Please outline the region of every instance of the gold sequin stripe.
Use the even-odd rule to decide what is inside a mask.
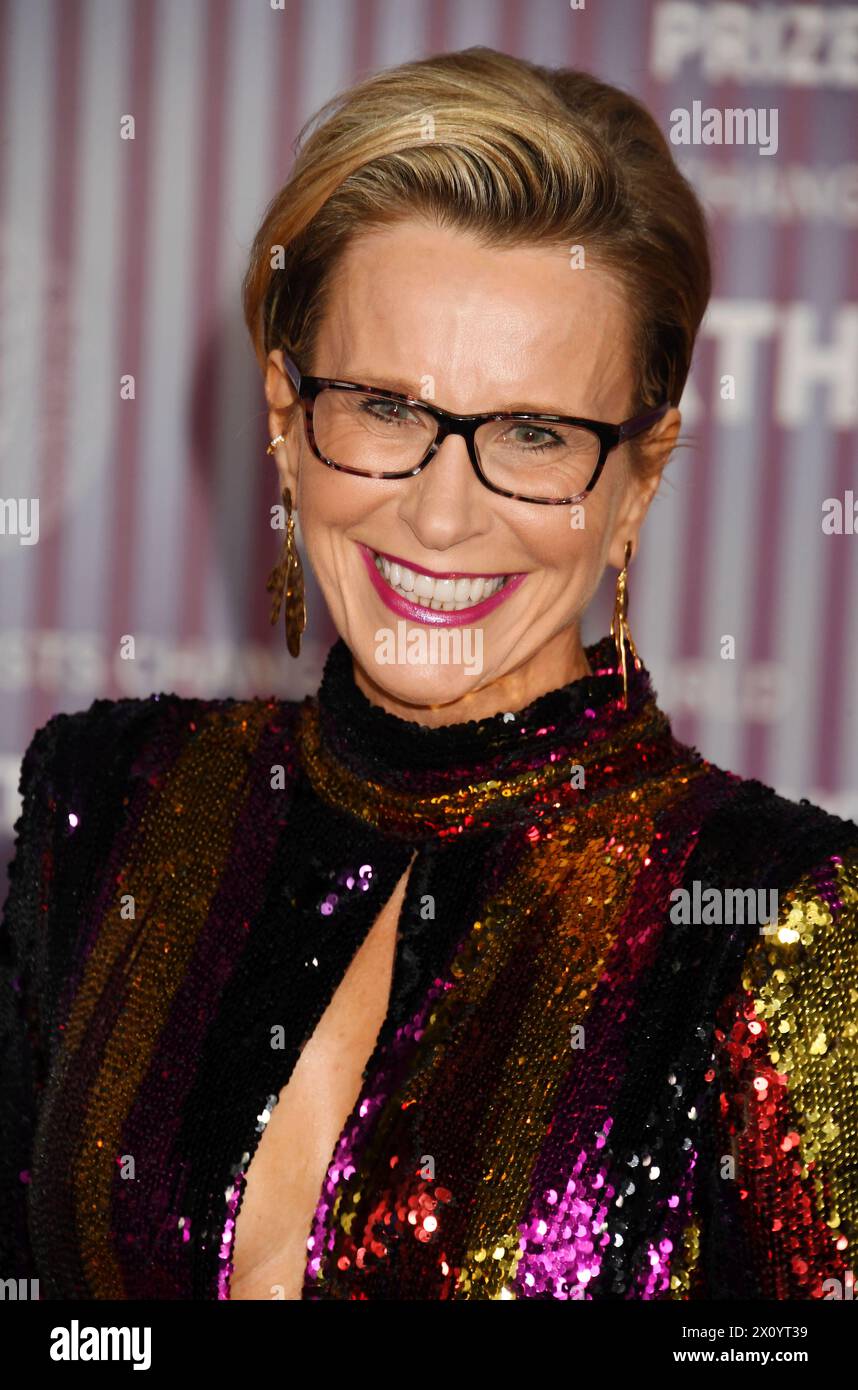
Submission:
[[[766,1021],[769,1053],[774,1069],[788,1077],[788,1088],[801,1139],[796,1154],[812,1177],[817,1211],[835,1237],[844,1225],[853,1241],[858,1231],[858,982],[858,849],[850,849],[832,868],[833,887],[844,908],[833,912],[820,890],[818,872],[806,874],[788,894],[780,909],[778,934],[754,944],[746,960],[742,983],[754,996],[756,1017]]]
[[[74,1003],[68,1026],[69,1045],[78,1045],[96,1008],[107,1007],[117,1014],[93,1085],[74,1171],[76,1211],[82,1261],[94,1299],[125,1296],[121,1270],[111,1245],[111,1203],[123,1128],[185,972],[230,851],[233,830],[248,793],[247,764],[271,714],[268,706],[249,702],[199,728],[144,809],[131,860],[118,886]],[[133,894],[135,918],[127,921],[120,913],[122,896]],[[101,1002],[106,985],[110,998]]]
[[[433,827],[443,820],[453,826],[497,803],[500,794],[512,807],[530,801],[536,793],[543,793],[569,780],[572,769],[579,765],[586,769],[627,756],[629,747],[642,733],[660,735],[667,729],[666,721],[655,708],[644,708],[638,717],[639,730],[622,723],[614,737],[580,749],[553,763],[546,760],[533,769],[458,787],[448,793],[421,796],[412,792],[399,793],[383,784],[352,773],[327,752],[321,741],[318,706],[310,702],[302,706],[296,723],[296,735],[301,751],[303,764],[318,795],[331,806],[344,807],[368,823],[390,829],[392,825]],[[546,736],[546,751],[551,746]]]
[[[688,1301],[691,1297],[691,1289],[699,1264],[701,1237],[701,1229],[696,1219],[691,1219],[682,1232],[680,1251],[675,1252],[672,1263],[669,1290],[666,1297],[671,1300]]]

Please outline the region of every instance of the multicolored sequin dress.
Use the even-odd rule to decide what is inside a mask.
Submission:
[[[361,695],[343,641],[331,648],[318,695],[303,702],[153,697],[97,701],[84,713],[57,715],[37,731],[23,761],[15,859],[2,925],[2,1277],[38,1277],[43,1299],[229,1299],[233,1229],[247,1171],[268,1116],[352,959],[416,851],[399,923],[388,1009],[354,1106],[332,1154],[307,1240],[304,1300],[829,1298],[850,1286],[858,1224],[858,826],[716,767],[674,738],[644,668],[631,671],[627,710],[609,636],[587,649],[593,674],[545,694],[524,710],[431,730],[388,714]]]

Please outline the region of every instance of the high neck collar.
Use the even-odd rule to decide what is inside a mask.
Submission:
[[[585,649],[592,673],[539,696],[523,709],[433,728],[395,716],[369,700],[354,682],[352,655],[341,637],[330,649],[317,695],[303,701],[296,729],[302,762],[316,793],[329,804],[344,810],[391,836],[417,842],[479,832],[511,824],[535,825],[553,814],[588,804],[596,796],[627,781],[631,787],[668,762],[675,749],[668,719],[657,706],[648,671],[628,658],[628,708],[624,707],[613,639],[608,635]]]

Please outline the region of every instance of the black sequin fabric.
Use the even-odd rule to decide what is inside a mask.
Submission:
[[[38,1278],[43,1299],[229,1299],[235,1230],[256,1147],[302,1052],[379,913],[409,865],[386,1013],[352,1107],[324,1172],[307,1238],[304,1300],[831,1298],[850,1286],[858,1213],[858,825],[718,768],[675,739],[644,667],[632,670],[626,708],[609,637],[586,649],[593,674],[543,695],[525,709],[433,730],[392,716],[361,695],[344,642],[331,648],[318,695],[305,701],[197,699],[162,693],[57,715],[35,733],[21,766],[22,807],[3,918],[0,966],[2,1278]]]

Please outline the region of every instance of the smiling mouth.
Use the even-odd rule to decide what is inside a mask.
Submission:
[[[485,601],[504,587],[512,576],[502,575],[449,578],[435,578],[423,572],[413,570],[372,550],[373,560],[378,571],[387,584],[402,598],[423,607],[438,611],[462,611]]]

